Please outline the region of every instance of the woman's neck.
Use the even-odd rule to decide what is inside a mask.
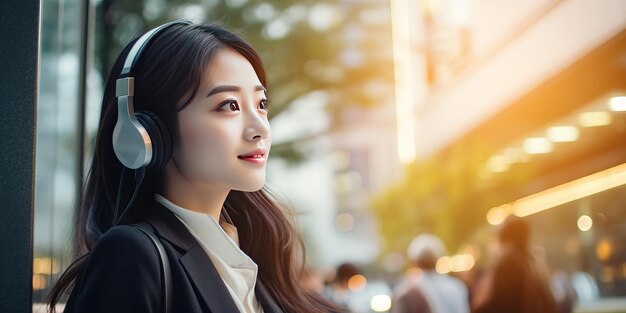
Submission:
[[[204,183],[191,182],[180,175],[167,175],[163,186],[162,195],[170,201],[175,204],[186,209],[207,214],[213,217],[216,221],[220,220],[221,211],[230,190],[221,186]]]

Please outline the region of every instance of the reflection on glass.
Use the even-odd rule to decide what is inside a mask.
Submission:
[[[42,5],[39,82],[37,122],[35,197],[33,281],[33,297],[34,307],[41,312],[38,303],[44,302],[52,284],[62,269],[71,260],[70,229],[76,196],[78,154],[78,86],[80,31],[80,3],[75,0],[43,0]]]

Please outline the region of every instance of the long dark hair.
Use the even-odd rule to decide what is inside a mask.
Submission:
[[[203,71],[219,50],[229,48],[239,53],[251,63],[261,83],[267,87],[266,77],[262,62],[255,50],[239,36],[217,25],[180,25],[170,27],[153,38],[134,67],[135,87],[135,110],[148,110],[154,112],[165,124],[176,141],[178,137],[177,113],[189,104],[198,91]],[[293,224],[293,211],[283,205],[267,190],[263,189],[255,192],[230,191],[223,207],[238,230],[241,249],[257,263],[259,270],[259,278],[282,309],[287,312],[319,312],[342,311],[311,291],[306,290],[298,283],[303,267],[304,246]],[[69,293],[82,273],[91,250],[99,238],[111,227],[122,165],[115,156],[112,145],[112,135],[118,113],[115,94],[115,82],[121,70],[122,64],[134,41],[121,52],[108,76],[105,88],[94,155],[75,216],[74,225],[75,260],[60,277],[49,294],[49,310],[54,313],[54,307],[63,295]],[[151,206],[153,194],[162,190],[163,170],[147,171],[134,203],[121,223],[126,224],[141,220]],[[121,203],[127,203],[133,190],[129,188],[122,188]],[[124,182],[134,182],[132,171],[124,171]],[[263,246],[254,243],[263,242]]]

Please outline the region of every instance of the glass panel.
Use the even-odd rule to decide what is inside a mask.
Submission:
[[[41,4],[41,36],[37,125],[34,236],[33,300],[35,312],[45,312],[38,304],[44,302],[61,269],[66,267],[71,258],[71,225],[73,210],[77,197],[77,165],[79,161],[78,88],[80,54],[81,4],[76,0],[43,0]]]

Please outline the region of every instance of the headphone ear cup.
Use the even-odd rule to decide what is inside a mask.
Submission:
[[[150,111],[140,110],[135,113],[136,118],[144,127],[148,133],[152,142],[152,158],[150,163],[147,169],[156,170],[162,169],[170,158],[172,151],[172,140],[169,132],[166,126],[156,114]]]

